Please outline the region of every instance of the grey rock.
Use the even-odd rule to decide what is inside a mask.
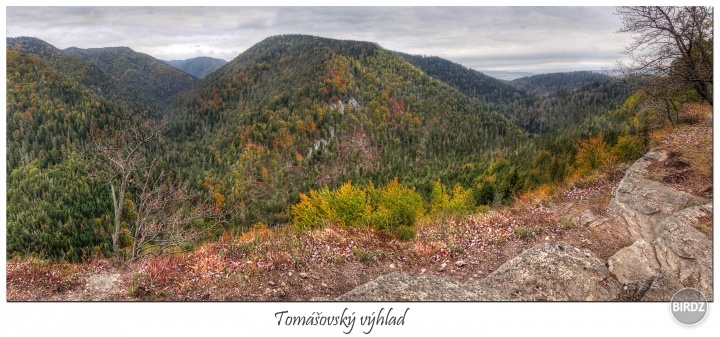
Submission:
[[[660,265],[656,259],[653,247],[648,243],[641,239],[637,239],[631,246],[621,249],[608,259],[608,267],[610,272],[613,273],[622,284],[639,284],[652,279],[658,276],[660,271]]]
[[[601,260],[588,250],[581,250],[563,242],[552,242],[536,245],[504,264],[480,282],[485,287],[494,289],[506,295],[506,300],[535,301],[606,301],[614,299],[618,296],[621,286],[614,278]]]
[[[572,221],[575,225],[580,226],[587,226],[597,220],[596,216],[594,215],[592,211],[588,210],[587,210],[578,216],[574,217],[573,217]]]
[[[676,213],[656,227],[655,233],[657,238],[653,243],[656,255],[663,273],[673,277],[684,286],[699,289],[710,301],[713,297],[712,286],[712,243],[708,237],[691,226],[702,217],[712,215],[712,204],[698,206],[685,209]],[[670,296],[665,300],[670,300]]]
[[[659,276],[651,280],[648,285],[647,289],[640,297],[642,301],[662,301],[666,302],[670,300],[675,293],[681,289],[686,288],[678,280],[677,278],[667,274],[662,274]]]
[[[659,301],[670,301],[674,292],[684,287],[696,288],[712,300],[712,240],[692,226],[705,218],[712,217],[712,204],[710,200],[693,196],[684,192],[676,190],[645,178],[652,163],[667,158],[667,152],[663,150],[653,150],[637,161],[631,166],[615,191],[609,207],[625,225],[632,238],[638,240],[633,246],[621,250],[608,260],[610,269],[622,283],[650,284],[642,300]]]
[[[522,253],[518,256],[502,265],[499,269],[480,281],[461,283],[445,277],[425,275],[410,275],[400,272],[391,273],[359,286],[349,292],[338,297],[337,301],[525,301],[607,301],[617,297],[620,287],[601,261],[588,251],[578,249],[562,242],[540,244]]]
[[[644,178],[647,173],[648,168],[654,161],[661,160],[668,156],[664,150],[655,150],[650,152],[636,162],[630,167],[614,192],[609,208],[619,214],[626,223],[629,231],[634,240],[641,238],[648,242],[652,242],[655,238],[652,228],[662,220],[673,213],[686,208],[698,205],[706,204],[708,200],[696,197],[681,191],[676,190],[661,184],[661,183]]]

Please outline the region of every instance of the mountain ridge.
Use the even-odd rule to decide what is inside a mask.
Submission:
[[[63,53],[92,63],[111,74],[125,83],[147,94],[152,98],[165,103],[175,95],[192,87],[197,80],[188,74],[149,55],[137,52],[127,47],[113,47],[81,49],[81,48],[72,47],[63,50]]]

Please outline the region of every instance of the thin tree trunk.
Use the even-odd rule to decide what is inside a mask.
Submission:
[[[114,231],[112,236],[113,246],[113,250],[115,257],[115,263],[118,264],[120,263],[119,245],[120,223],[120,218],[121,210],[122,206],[118,204],[118,203],[113,184],[109,184],[111,185],[111,193],[113,201],[114,213]]]

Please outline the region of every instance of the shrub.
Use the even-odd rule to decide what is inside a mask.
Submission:
[[[449,201],[449,196],[444,192],[444,187],[440,181],[433,181],[431,184],[431,190],[429,200],[429,210],[431,214],[436,214],[440,212],[445,209]]]
[[[414,227],[417,219],[423,212],[423,200],[421,196],[413,190],[400,185],[396,178],[385,186],[380,192],[377,208],[383,213],[387,212],[389,218],[386,224],[378,224],[384,227],[379,229],[390,232],[397,235],[398,228],[403,226]]]
[[[587,139],[579,140],[576,145],[578,151],[575,160],[576,167],[579,173],[583,175],[595,170],[608,163],[612,163],[616,161],[613,155],[607,150],[607,146],[600,133]]]
[[[618,139],[616,144],[611,151],[611,152],[619,161],[626,162],[635,160],[641,157],[644,153],[643,140],[636,136],[628,135],[626,136],[620,136]]]
[[[395,235],[401,240],[411,240],[415,238],[416,236],[416,227],[414,226],[398,226],[393,233]]]
[[[361,220],[367,217],[371,210],[369,203],[368,203],[365,191],[353,186],[351,182],[348,182],[336,190],[329,194],[329,199],[327,205],[329,214],[331,219],[336,220],[339,224],[349,226],[356,227],[361,224]]]
[[[456,185],[453,190],[453,194],[444,210],[454,213],[466,213],[472,210],[475,203],[475,200],[471,189],[464,189],[461,185]]]
[[[291,207],[291,213],[293,217],[293,222],[296,227],[307,229],[312,229],[320,226],[329,220],[328,207],[329,192],[327,188],[317,191],[311,190],[309,196],[304,194],[300,194],[300,201]]]
[[[415,191],[401,185],[395,178],[382,189],[377,189],[371,185],[365,190],[355,187],[349,182],[336,190],[330,191],[326,188],[319,191],[310,190],[309,195],[301,194],[299,202],[291,207],[294,226],[300,229],[313,229],[329,222],[335,222],[343,226],[359,226],[365,223],[379,230],[396,235],[399,239],[411,239],[415,237],[415,223],[417,219],[424,211],[424,203],[422,197]],[[468,191],[459,189],[457,204],[467,204],[470,198]]]

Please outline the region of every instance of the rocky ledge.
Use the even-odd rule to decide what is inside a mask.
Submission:
[[[620,295],[624,289],[636,289],[633,299],[648,301],[669,301],[675,292],[686,287],[697,288],[712,301],[712,236],[695,229],[705,222],[712,221],[712,201],[679,191],[647,178],[650,164],[667,159],[667,151],[654,149],[634,163],[614,191],[609,207],[615,220],[624,224],[634,242],[616,253],[605,262],[599,259],[589,250],[581,250],[563,242],[550,242],[536,245],[500,266],[496,271],[479,281],[462,283],[445,277],[426,275],[409,275],[402,272],[394,272],[357,287],[337,298],[338,301],[606,301],[622,299]]]

